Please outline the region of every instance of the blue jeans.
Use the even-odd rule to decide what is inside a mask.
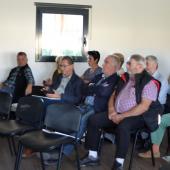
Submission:
[[[87,125],[88,119],[89,117],[95,113],[93,106],[85,105],[81,105],[83,106],[79,106],[79,108],[82,112],[82,114],[83,114],[81,119],[79,132],[78,132],[77,136],[80,140],[82,138],[84,133],[85,133]],[[70,155],[72,152],[74,148],[74,146],[70,144],[68,144],[64,146],[63,154],[64,153],[66,155]]]
[[[5,92],[10,94],[14,94],[13,93],[12,89],[7,86],[4,86],[0,88],[0,92]]]
[[[55,103],[59,103],[60,102],[61,104],[62,100],[58,99],[52,99],[45,97],[41,96],[37,96],[35,95],[33,96],[39,98],[43,99],[44,103],[45,111],[47,109],[48,105],[55,104]]]
[[[61,102],[61,100],[57,99],[51,99],[43,98],[42,96],[42,98],[44,102],[45,108],[49,107],[47,106],[49,105]]]

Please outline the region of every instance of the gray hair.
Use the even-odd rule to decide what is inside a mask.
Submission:
[[[113,63],[112,63],[116,68],[116,70],[118,70],[120,66],[121,62],[118,56],[113,54],[112,55],[108,55],[108,57],[112,58]]]
[[[144,69],[146,66],[145,62],[145,58],[142,56],[138,54],[135,54],[131,56],[130,59],[134,59],[137,63],[143,66]]]
[[[158,60],[157,57],[152,55],[148,55],[147,57],[146,55],[146,60],[153,61],[157,64],[158,64]]]

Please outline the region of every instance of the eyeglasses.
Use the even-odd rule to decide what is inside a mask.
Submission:
[[[59,65],[60,68],[65,68],[71,65],[72,64],[68,65]]]
[[[129,61],[125,63],[128,65],[131,65],[131,62]]]

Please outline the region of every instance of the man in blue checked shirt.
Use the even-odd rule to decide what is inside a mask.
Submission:
[[[168,90],[168,80],[161,75],[158,70],[158,60],[155,56],[151,55],[150,55],[146,57],[146,69],[150,75],[151,75],[156,79],[160,81],[161,85],[161,87],[158,99],[160,103],[161,103],[163,108],[164,108],[164,104],[166,103]]]
[[[25,52],[19,52],[17,55],[17,62],[18,66],[12,69],[9,74],[8,78],[2,83],[0,85],[0,91],[7,92],[7,93],[11,93],[13,96],[13,103],[18,102],[19,98],[32,93],[32,87],[34,84],[34,78],[31,69],[28,65],[27,63],[28,61],[27,56]]]

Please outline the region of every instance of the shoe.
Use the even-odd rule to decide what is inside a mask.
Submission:
[[[69,155],[64,154],[64,155],[67,159],[71,161],[75,161],[76,159],[76,153],[74,151]]]
[[[58,161],[58,159],[50,159],[48,160],[44,160],[44,165],[49,166],[57,165]]]
[[[146,151],[148,152],[140,153],[138,155],[139,157],[144,158],[151,158],[152,156],[151,155],[151,151]],[[156,152],[158,153],[154,153],[154,158],[160,158],[160,152]]]
[[[23,158],[28,158],[36,154],[37,153],[33,152],[34,151],[28,148],[27,147],[24,151],[24,153],[22,155]]]
[[[113,165],[111,170],[123,170],[123,166],[119,163],[116,161],[115,161]]]
[[[59,157],[59,153],[57,152],[50,152],[52,153],[48,152],[50,153],[44,152],[42,154],[44,162],[45,160],[56,159]],[[37,153],[36,155],[40,160],[40,153]]]
[[[92,166],[98,166],[100,163],[99,158],[95,158],[88,156],[84,158],[85,159],[80,160],[80,165],[81,167]]]

